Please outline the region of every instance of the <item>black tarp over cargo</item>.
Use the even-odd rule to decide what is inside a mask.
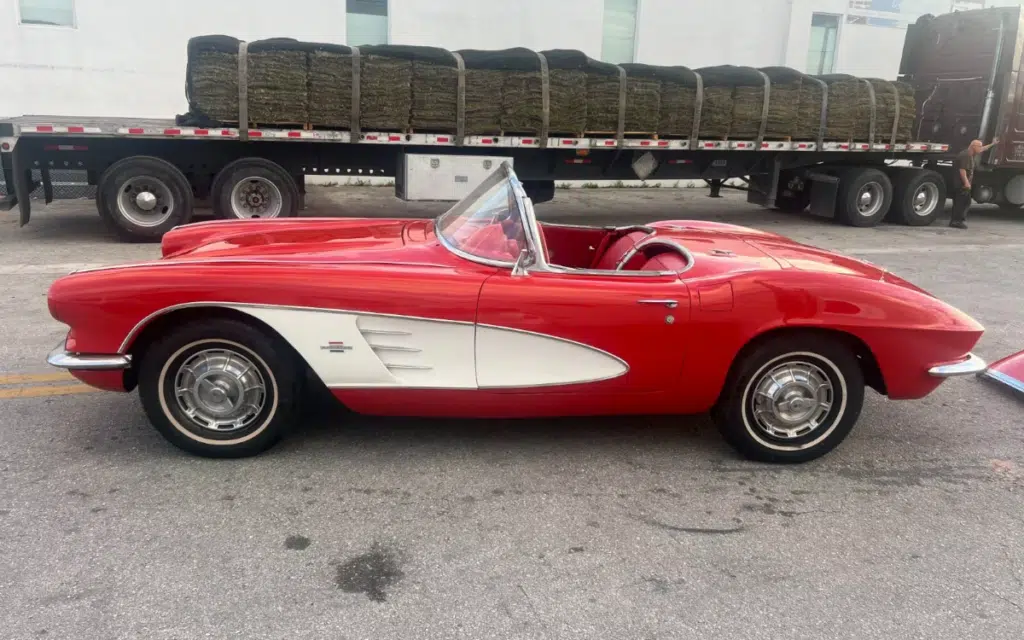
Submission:
[[[602,63],[574,50],[533,51],[521,48],[496,51],[466,50],[454,52],[432,47],[384,45],[358,47],[274,39],[245,44],[230,36],[216,35],[190,39],[185,83],[190,112],[178,118],[180,124],[198,126],[235,125],[244,114],[250,125],[297,126],[366,131],[406,131],[474,135],[628,136],[690,137],[698,123],[701,138],[745,140],[772,139],[818,140],[861,141],[890,142],[895,127],[897,141],[909,140],[917,107],[909,85],[842,75],[811,77],[786,67],[753,68],[724,65],[691,71],[687,67]]]

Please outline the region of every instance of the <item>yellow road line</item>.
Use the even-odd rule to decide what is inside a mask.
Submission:
[[[35,386],[0,389],[0,399],[34,398],[39,397],[71,395],[82,394],[101,391],[99,389],[83,384],[71,384],[69,385]]]
[[[0,374],[0,385],[24,384],[29,383],[44,383],[70,381],[74,379],[69,372],[55,372],[54,373],[36,374]]]

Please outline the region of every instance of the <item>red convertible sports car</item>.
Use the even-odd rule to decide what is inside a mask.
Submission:
[[[182,449],[206,456],[235,457],[266,451],[293,423],[305,383],[323,385],[350,410],[364,414],[473,418],[710,413],[729,443],[751,459],[781,462],[809,461],[830,451],[847,436],[860,415],[866,385],[893,399],[917,399],[931,393],[946,377],[980,373],[986,365],[971,353],[984,329],[967,315],[881,268],[760,231],[721,223],[675,220],[621,228],[541,224],[512,169],[504,164],[468,196],[436,219],[296,219],[208,222],[176,228],[163,237],[160,260],[74,272],[53,282],[47,299],[52,316],[71,330],[47,360],[96,388],[124,392],[138,388],[146,414],[163,436]]]

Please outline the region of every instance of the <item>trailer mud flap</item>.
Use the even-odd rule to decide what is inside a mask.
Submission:
[[[12,161],[12,153],[4,153],[0,155],[0,167],[2,167],[2,174],[7,192],[0,200],[0,211],[10,211],[17,202],[17,198],[14,192],[14,183]]]
[[[24,226],[29,222],[31,215],[31,208],[30,195],[36,185],[31,185],[31,169],[27,166],[20,146],[16,146],[12,154],[12,174],[15,195],[20,211],[20,226]]]
[[[810,202],[809,209],[812,214],[831,217],[835,216],[836,202],[838,196],[839,178],[825,174],[810,172],[805,176],[810,183]]]

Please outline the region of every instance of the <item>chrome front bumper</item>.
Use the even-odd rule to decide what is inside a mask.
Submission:
[[[50,352],[47,358],[47,363],[55,367],[71,370],[90,370],[94,371],[105,370],[122,370],[131,366],[131,356],[119,354],[99,355],[93,354],[87,355],[71,353],[66,351],[63,342]]]
[[[928,370],[929,375],[936,377],[945,378],[970,375],[975,375],[985,371],[987,365],[983,359],[972,353],[969,353],[966,359],[955,362],[937,365]]]

